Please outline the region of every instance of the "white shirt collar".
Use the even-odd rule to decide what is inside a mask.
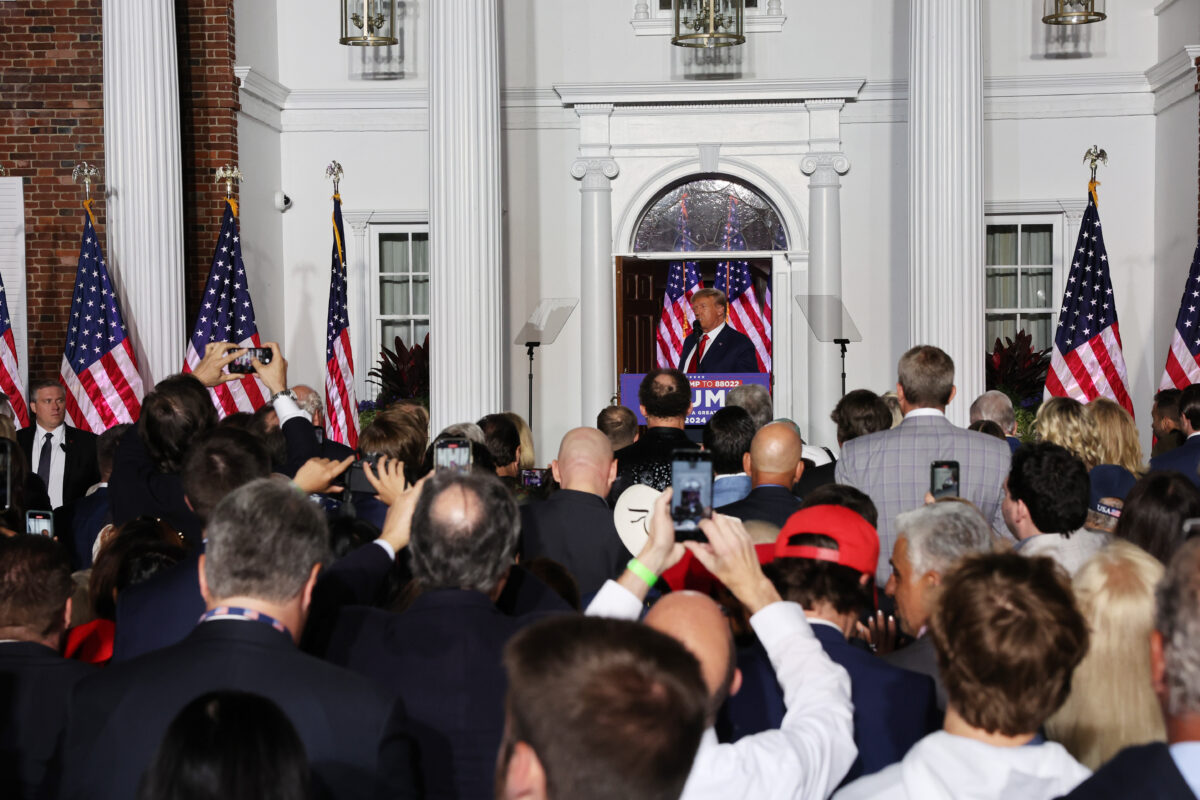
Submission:
[[[727,324],[723,322],[712,330],[702,333],[701,337],[707,334],[709,342],[715,341],[715,339]]]
[[[35,423],[36,431],[35,439],[37,443],[44,441],[45,435],[48,433],[52,434],[52,440],[56,443],[62,442],[65,438],[65,429],[66,427],[65,422],[58,426],[53,430],[48,430],[42,427],[39,423]]]
[[[906,419],[913,417],[945,417],[944,411],[934,408],[914,408],[907,413],[904,417]]]

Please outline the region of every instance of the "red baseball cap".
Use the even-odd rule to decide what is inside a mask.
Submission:
[[[791,515],[782,528],[774,546],[775,558],[805,558],[842,564],[863,573],[872,574],[876,572],[880,548],[877,531],[861,515],[843,506],[819,505],[800,510]],[[791,544],[792,538],[801,534],[827,535],[838,543],[838,548]]]

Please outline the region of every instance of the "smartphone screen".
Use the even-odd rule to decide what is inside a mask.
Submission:
[[[471,442],[464,438],[448,438],[436,442],[434,446],[434,462],[435,470],[449,470],[461,472],[469,472],[472,464]]]
[[[26,512],[26,533],[33,535],[41,535],[51,537],[54,535],[54,528],[52,512],[43,510],[30,510]]]
[[[256,358],[261,364],[269,364],[272,358],[272,350],[269,348],[247,348],[245,353],[235,358],[228,366],[229,373],[250,374],[255,372],[253,362]]]
[[[958,461],[933,461],[931,465],[931,475],[930,492],[935,499],[948,496],[959,496],[960,470]]]
[[[712,457],[710,453],[690,450],[677,451],[672,455],[672,489],[671,512],[677,539],[703,539],[699,530],[699,521],[712,516]]]
[[[529,487],[540,487],[544,485],[546,481],[548,470],[544,469],[524,469],[520,471],[520,481],[522,486]]]

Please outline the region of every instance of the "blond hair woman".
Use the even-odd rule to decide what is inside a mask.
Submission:
[[[1062,397],[1054,397],[1043,402],[1036,415],[1035,428],[1039,440],[1063,446],[1078,456],[1089,470],[1102,463],[1099,437],[1083,405],[1074,399]]]
[[[1149,657],[1149,637],[1154,625],[1156,585],[1165,571],[1161,563],[1140,548],[1126,541],[1113,541],[1079,570],[1072,583],[1078,605],[1089,625],[1091,646],[1074,673],[1069,699],[1045,724],[1047,736],[1061,743],[1080,762],[1094,771],[1124,747],[1166,739],[1160,707],[1152,688]]]
[[[1139,476],[1145,472],[1142,451],[1135,423],[1131,415],[1115,401],[1107,398],[1097,398],[1084,407],[1087,416],[1091,421],[1091,427],[1096,433],[1098,450],[1101,464],[1113,464],[1124,468],[1134,475]]]

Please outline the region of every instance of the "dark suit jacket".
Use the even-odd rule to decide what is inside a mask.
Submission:
[[[100,530],[112,520],[108,486],[101,486],[96,491],[58,509],[55,514],[55,532],[68,551],[73,571],[92,567],[92,548]]]
[[[698,365],[698,373],[760,373],[754,344],[746,335],[734,329],[727,319],[725,326],[715,339],[709,341]],[[697,328],[688,335],[683,344],[678,370],[686,372],[692,349],[696,346],[703,333]]]
[[[802,499],[815,488],[836,482],[835,473],[836,461],[832,461],[822,465],[807,467],[801,477],[793,488],[794,494]]]
[[[192,551],[199,551],[203,535],[203,526],[199,518],[187,506],[180,474],[159,472],[152,461],[140,437],[140,422],[137,422],[123,435],[114,455],[113,469],[109,483],[109,492],[113,521],[117,526],[143,515],[152,516],[164,520],[183,536]]]
[[[214,620],[198,626],[182,643],[125,664],[113,666],[77,685],[71,699],[65,751],[62,798],[134,798],[142,773],[153,759],[169,723],[188,702],[207,692],[226,689],[255,693],[273,700],[286,713],[304,743],[319,797],[354,798],[377,796],[380,776],[385,775],[398,794],[416,796],[410,741],[405,730],[403,709],[371,682],[299,651],[288,636],[263,623],[234,620]]]
[[[96,435],[67,425],[64,438],[65,456],[63,476],[63,484],[62,501],[64,505],[84,496],[88,488],[100,480],[96,456]],[[25,453],[30,472],[33,473],[33,462],[35,450],[40,451],[41,443],[35,443],[34,439],[37,432],[36,423],[17,431],[17,439]]]
[[[118,601],[113,663],[124,661],[183,641],[196,626],[205,609],[205,603],[200,592],[198,570],[199,558],[196,554],[168,570],[122,592]],[[338,611],[342,605],[371,603],[386,579],[393,562],[378,544],[369,543],[356,549],[323,571],[315,588],[303,639],[305,651],[321,654]]]
[[[790,489],[782,486],[769,485],[754,488],[744,499],[716,509],[717,512],[743,520],[759,520],[781,527],[793,513],[799,509],[801,502]]]
[[[946,708],[946,697],[938,668],[936,652],[931,638],[927,635],[917,639],[910,644],[883,657],[884,661],[894,666],[930,677],[934,682],[937,695],[937,704],[940,711],[944,712]]]
[[[1141,800],[1197,800],[1195,796],[1179,771],[1165,743],[1157,742],[1125,748],[1066,796],[1066,800],[1125,800],[1132,797]]]
[[[1150,460],[1149,465],[1150,471],[1174,470],[1183,473],[1193,484],[1200,486],[1200,440],[1200,436],[1194,436],[1189,438],[1180,446]]]
[[[305,417],[294,417],[286,422],[281,429],[284,435],[287,448],[287,461],[283,472],[290,477],[295,475],[299,468],[310,458],[317,457],[341,460],[354,454],[354,450],[340,443],[324,439],[318,441],[314,427]]]
[[[544,501],[527,504],[521,508],[521,556],[524,561],[544,556],[560,563],[570,571],[577,581],[582,596],[596,593],[607,579],[619,577],[630,557],[617,532],[612,512],[603,498],[585,492],[561,489]]]
[[[456,589],[433,589],[422,594],[400,615],[369,608],[343,608],[327,657],[391,688],[402,698],[417,745],[428,798],[491,798],[496,759],[504,730],[506,678],[500,661],[504,645],[520,628],[547,615],[531,614],[516,618],[505,615],[481,592]]]
[[[68,702],[72,688],[78,680],[97,672],[97,667],[63,657],[50,647],[30,642],[0,643],[0,798],[33,798],[47,771],[56,769],[50,764],[66,722]]]

